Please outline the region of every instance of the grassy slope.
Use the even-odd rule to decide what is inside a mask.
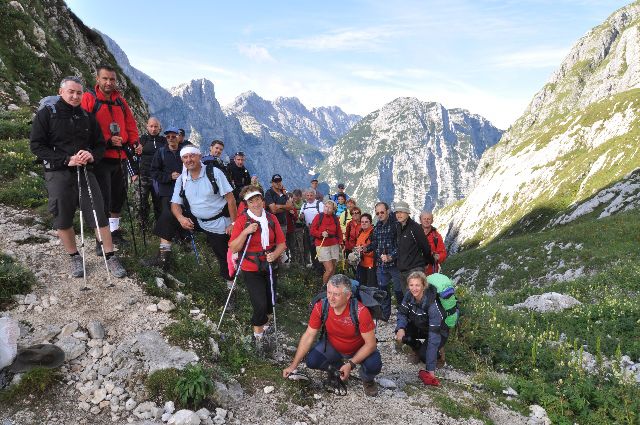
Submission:
[[[640,306],[636,301],[640,293],[640,258],[639,254],[640,212],[632,211],[599,220],[587,215],[575,223],[543,232],[507,238],[452,256],[445,264],[445,271],[451,275],[457,274],[464,315],[457,335],[448,343],[448,360],[455,366],[477,371],[492,370],[507,373],[505,381],[517,389],[523,402],[540,404],[547,409],[553,423],[638,423],[640,406],[640,386],[627,383],[600,365],[594,375],[585,373],[576,359],[582,350],[592,353],[601,365],[608,359],[618,363],[622,355],[629,355],[634,362],[640,360]],[[552,291],[572,295],[583,304],[565,312],[543,314],[519,310],[511,311],[505,307],[524,301],[528,296]],[[564,281],[550,280],[545,277],[549,271],[560,274],[566,269],[584,267],[584,275]],[[478,290],[489,288],[497,292],[495,296],[488,296]]]

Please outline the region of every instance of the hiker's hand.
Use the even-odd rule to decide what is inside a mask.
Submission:
[[[135,148],[135,151],[136,155],[141,155],[142,153],[143,148],[142,144],[138,143]]]
[[[117,136],[113,135],[115,136],[111,136],[111,144],[114,146],[118,146],[118,147],[122,146],[122,144],[123,140],[121,136]]]
[[[194,229],[194,225],[190,218],[183,216],[177,220],[179,221],[179,222],[182,227],[187,230],[192,230]]]
[[[268,254],[267,252],[266,258],[267,262],[271,263],[277,260],[279,258],[273,252],[269,252]]]
[[[346,381],[349,378],[352,368],[350,363],[345,363],[340,369],[340,378],[342,381]]]
[[[322,234],[323,238],[327,238],[329,234],[328,233],[326,230],[322,232]]]
[[[230,225],[226,227],[225,232],[227,235],[231,235],[233,228],[233,224],[230,224]]]
[[[176,172],[172,172],[171,174],[171,178],[174,180],[176,180],[180,175],[180,173]]]
[[[396,340],[401,343],[405,335],[405,330],[400,328],[396,334]]]
[[[439,254],[435,253],[434,255],[433,253],[433,257],[436,262],[438,261],[440,257]]]
[[[256,222],[252,223],[245,229],[246,234],[252,234],[257,231],[258,227],[259,227],[258,223],[254,223]]]
[[[138,179],[138,175],[135,175],[131,176],[132,183],[133,182],[134,182]]]
[[[295,370],[295,366],[291,365],[284,369],[283,370],[282,374],[283,378],[288,378],[291,373]]]

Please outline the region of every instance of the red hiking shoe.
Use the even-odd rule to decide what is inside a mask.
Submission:
[[[425,385],[434,386],[440,386],[440,381],[434,376],[430,374],[425,370],[420,370],[418,374],[420,379],[422,380]]]

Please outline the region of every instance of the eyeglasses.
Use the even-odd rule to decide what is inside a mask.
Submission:
[[[353,213],[351,214],[356,215],[356,214],[360,215],[362,213],[359,211],[353,211]]]
[[[381,215],[383,215],[387,212],[385,211],[377,211],[379,212],[375,212],[375,214],[376,216]]]
[[[363,224],[367,223],[367,224],[371,222],[368,220],[361,220],[362,225]]]

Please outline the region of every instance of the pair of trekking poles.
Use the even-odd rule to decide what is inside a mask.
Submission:
[[[250,234],[247,239],[243,252],[234,277],[233,282],[231,287],[217,327],[218,331],[219,331],[223,319],[232,295],[236,285],[237,279],[240,273],[242,264],[245,258],[248,247],[253,234]],[[271,263],[268,263],[271,294],[271,299],[273,311],[274,332],[275,336],[276,347],[277,351],[279,348],[276,309],[276,296],[273,277],[273,269]]]
[[[108,287],[112,287],[111,276],[108,265],[99,224],[92,191],[90,186],[88,173],[86,167],[86,166],[77,165],[78,200],[80,215],[81,247],[83,271],[83,276],[84,286],[81,290],[90,290],[89,286],[87,285],[86,270],[84,231],[84,225],[82,203],[82,197],[81,174],[80,168],[82,168],[84,173],[85,182],[89,196],[91,206],[96,228],[96,232],[104,261],[107,274]]]

